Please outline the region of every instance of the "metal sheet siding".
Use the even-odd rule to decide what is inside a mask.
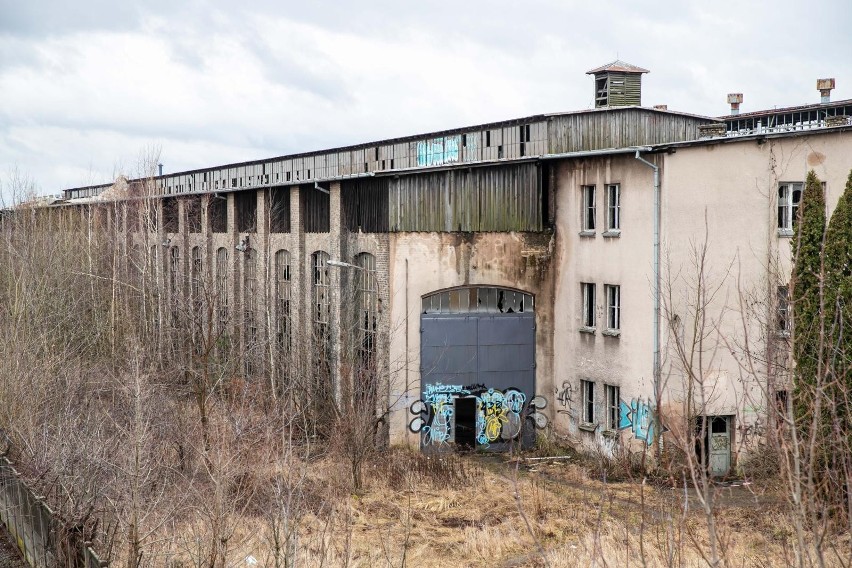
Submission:
[[[453,170],[408,176],[392,180],[389,185],[389,214],[391,231],[542,231],[542,195],[539,168],[534,164],[520,164],[493,168],[479,168],[472,170]]]
[[[655,112],[643,109],[631,109],[616,110],[593,113],[565,115],[553,117],[550,123],[550,153],[556,154],[570,152],[657,144],[675,140],[697,139],[698,135],[698,125],[708,122],[689,117]]]

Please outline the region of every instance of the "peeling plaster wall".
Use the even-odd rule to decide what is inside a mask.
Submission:
[[[826,185],[826,201],[830,214],[843,192],[852,163],[852,133],[817,133],[810,136],[741,141],[682,148],[666,158],[663,174],[663,250],[669,261],[664,263],[663,281],[674,281],[674,311],[688,318],[687,300],[694,295],[695,270],[690,243],[707,242],[708,285],[718,289],[707,311],[717,330],[707,342],[714,358],[704,365],[708,381],[706,414],[735,416],[733,450],[740,453],[749,442],[744,437],[765,432],[767,421],[766,385],[775,374],[761,359],[785,357],[787,343],[774,332],[767,334],[767,326],[773,326],[776,318],[774,298],[778,285],[788,284],[791,267],[791,237],[778,235],[778,187],[780,182],[803,182],[811,168]],[[665,402],[669,412],[682,413],[685,387],[681,371],[671,368]],[[745,341],[744,322],[752,349],[760,359],[756,361],[757,378],[742,370],[735,357],[741,355]],[[783,391],[789,386],[780,382],[772,387]],[[669,331],[664,328],[664,340]],[[668,360],[674,360],[670,350]]]
[[[612,436],[602,436],[605,407],[603,384],[619,386],[621,401],[628,405],[633,399],[651,400],[653,396],[652,292],[653,182],[652,170],[628,155],[559,162],[556,171],[556,245],[554,258],[556,279],[554,338],[554,390],[550,394],[554,399],[556,432],[574,439],[590,448],[601,448],[605,453],[613,451]],[[604,238],[606,184],[620,184],[621,200],[621,236]],[[619,285],[621,294],[621,333],[617,338],[601,334],[606,321],[604,284]],[[597,229],[593,236],[581,236],[582,190],[583,185],[596,185]],[[582,286],[583,282],[596,283],[597,330],[593,333],[582,332]],[[595,381],[595,426],[582,429],[580,380]],[[625,442],[634,438],[629,428],[624,428],[620,435]],[[637,441],[634,445],[640,448],[644,442]]]
[[[535,295],[536,333],[536,393],[546,397],[549,404],[544,413],[552,412],[554,387],[552,365],[554,359],[553,336],[553,309],[554,279],[552,269],[553,234],[548,233],[399,233],[390,235],[390,326],[394,331],[390,339],[390,366],[399,369],[394,387],[408,396],[394,396],[392,387],[392,400],[399,399],[391,420],[391,441],[419,444],[419,435],[410,433],[407,427],[410,417],[407,407],[420,396],[420,374],[419,369],[421,297],[444,288],[466,285],[483,285],[515,288]]]

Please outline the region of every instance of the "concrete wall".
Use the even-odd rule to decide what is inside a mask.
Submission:
[[[420,435],[409,433],[407,426],[412,417],[409,412],[409,405],[420,397],[420,372],[419,368],[421,300],[423,296],[442,289],[466,285],[480,285],[515,288],[535,295],[536,333],[536,375],[537,393],[546,396],[552,410],[554,344],[553,339],[553,298],[555,281],[552,264],[553,236],[549,233],[399,233],[390,235],[389,275],[391,284],[390,299],[390,366],[396,370],[391,388],[392,400],[396,402],[391,424],[392,440],[418,445]]]
[[[778,188],[780,182],[803,182],[811,168],[826,185],[826,203],[830,214],[843,191],[852,163],[852,135],[845,133],[814,134],[809,136],[753,140],[681,148],[666,157],[663,172],[663,282],[672,288],[670,313],[677,313],[685,330],[674,331],[688,337],[690,324],[694,321],[698,271],[696,263],[697,253],[706,242],[705,283],[708,292],[706,334],[700,368],[706,380],[705,397],[706,415],[734,415],[735,453],[743,450],[767,425],[767,409],[775,390],[788,390],[787,378],[768,362],[785,358],[789,342],[775,328],[777,286],[788,284],[791,267],[791,237],[779,235],[777,224]],[[664,328],[664,338],[668,338],[665,402],[669,412],[678,413],[688,396],[682,365],[678,365],[670,330]],[[749,350],[754,366],[751,370],[742,365],[744,353]]]
[[[609,454],[613,451],[615,432],[604,432],[604,384],[619,386],[621,400],[628,404],[634,399],[649,399],[653,396],[652,283],[652,240],[653,178],[651,169],[628,155],[561,162],[557,168],[555,273],[556,279],[554,338],[555,427],[558,433],[568,435],[589,447],[599,447]],[[606,301],[603,284],[619,285],[621,293],[621,330],[618,336],[604,336]],[[621,205],[620,236],[604,236],[606,199],[605,185],[620,183]],[[597,226],[595,231],[581,235],[582,189],[584,185],[596,185]],[[582,330],[582,286],[583,282],[596,283],[597,327],[595,331]],[[580,380],[595,381],[595,424],[591,427],[582,421]],[[622,434],[626,443],[632,437],[628,431]]]

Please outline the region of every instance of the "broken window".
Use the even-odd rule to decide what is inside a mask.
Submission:
[[[275,233],[290,233],[290,193],[289,188],[273,188],[267,191],[267,202],[269,210],[269,220],[270,232]]]
[[[169,262],[169,296],[171,324],[172,328],[177,328],[178,324],[179,280],[179,262],[180,264],[179,249],[177,246],[172,246],[169,251],[170,255]]]
[[[191,299],[194,316],[199,319],[202,315],[202,277],[203,263],[200,246],[194,246],[191,252],[191,268],[190,289]]]
[[[620,392],[620,387],[613,385],[605,385],[606,411],[605,419],[606,419],[605,427],[607,430],[616,431],[619,427],[619,414]]]
[[[228,266],[228,249],[221,247],[217,250],[216,257],[216,304],[217,324],[219,333],[224,335],[227,329],[229,314]]]
[[[237,231],[241,233],[252,233],[256,232],[257,226],[257,191],[244,191],[235,194],[235,202],[237,222]]]
[[[321,359],[326,365],[330,360],[330,347],[331,343],[330,330],[330,276],[327,263],[329,256],[325,251],[317,251],[311,255],[312,277],[312,299],[314,331],[315,342],[319,347],[316,353]]]
[[[582,297],[582,322],[583,328],[594,329],[596,325],[596,284],[592,283],[581,283]]]
[[[609,184],[607,187],[607,207],[606,230],[609,231],[616,231],[620,230],[620,184]]]
[[[779,232],[787,235],[791,235],[795,226],[798,209],[801,199],[803,187],[803,183],[780,183],[778,193],[778,226]]]
[[[378,303],[375,256],[366,252],[357,255],[355,264],[360,268],[357,275],[358,281],[356,304],[357,315],[356,336],[358,357],[356,363],[356,398],[360,397],[364,400],[374,400],[375,393],[376,363],[376,344]]]
[[[158,301],[162,297],[161,293],[165,291],[161,278],[163,267],[163,258],[160,251],[161,246],[154,244],[149,247],[149,252],[146,264],[147,277],[145,283],[153,299]],[[159,330],[162,323],[162,318],[158,317],[153,317],[151,321],[154,330]]]
[[[208,213],[211,231],[214,233],[226,233],[228,220],[227,207],[228,207],[227,198],[224,196],[214,194],[209,200],[208,209]]]
[[[587,185],[582,187],[582,230],[593,232],[596,228],[596,189],[594,185]]]
[[[276,306],[276,341],[279,349],[289,351],[291,345],[290,328],[291,277],[290,254],[287,250],[282,249],[275,252],[275,284]]]
[[[201,200],[197,197],[187,198],[184,202],[186,211],[186,220],[189,233],[202,233],[202,227]]]
[[[534,297],[530,294],[515,290],[489,287],[479,287],[475,286],[446,290],[425,296],[422,301],[422,313],[465,313],[470,312],[503,313],[507,314],[529,312],[534,311]]]
[[[791,330],[791,324],[789,316],[789,289],[786,285],[777,287],[777,323],[776,332],[781,335],[788,335]]]
[[[594,405],[595,389],[595,384],[593,381],[585,380],[581,380],[581,399],[582,403],[581,420],[587,424],[593,424],[595,421],[595,409]]]
[[[258,338],[257,313],[257,280],[256,253],[253,249],[249,249],[244,252],[243,261],[243,316],[244,338],[244,370],[247,377],[253,376],[255,371],[255,360],[257,356]]]
[[[163,216],[163,231],[167,233],[175,233],[179,232],[179,206],[177,198],[166,198],[162,200]]]
[[[620,285],[604,285],[607,304],[607,331],[615,332],[620,330]]]

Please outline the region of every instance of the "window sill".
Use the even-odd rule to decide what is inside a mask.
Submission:
[[[603,429],[601,433],[605,437],[614,439],[618,437],[618,432],[617,430],[606,428],[608,429]]]
[[[619,337],[620,335],[620,330],[616,329],[606,329],[602,331],[602,335],[612,337]]]
[[[781,237],[793,237],[795,232],[791,229],[778,228],[777,233],[780,238]]]
[[[621,233],[621,229],[611,229],[613,230],[608,230],[602,233],[603,238],[620,238]]]
[[[592,230],[582,230],[578,233],[580,237],[595,237],[596,235],[596,231]]]
[[[587,432],[595,432],[598,427],[598,423],[593,423],[581,422],[577,425],[579,429]]]
[[[593,327],[583,326],[578,329],[582,333],[591,334],[595,334],[596,332],[596,327]]]

